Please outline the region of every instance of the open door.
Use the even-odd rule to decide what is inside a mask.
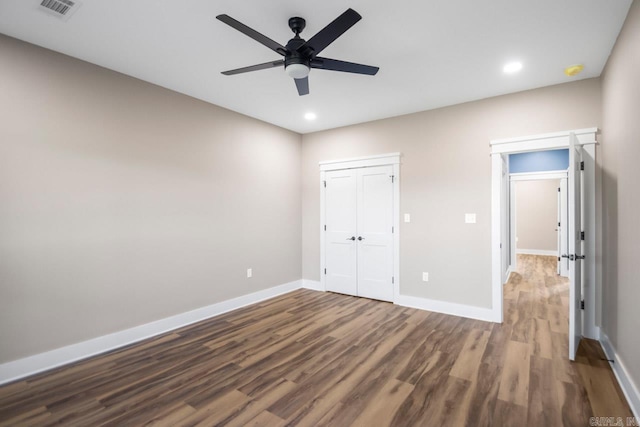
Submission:
[[[567,182],[567,177],[560,179],[558,190],[558,218],[557,222],[558,256],[558,266],[557,271],[558,275],[565,277],[569,277],[569,259],[560,256],[569,253],[568,248],[568,216],[567,195],[568,187]]]
[[[566,223],[562,218],[561,199],[562,201],[561,192],[561,188],[559,185],[557,196],[557,226],[556,230],[557,236],[557,274],[561,276],[561,269],[563,260],[560,256],[564,253],[562,249],[562,229],[565,227]]]
[[[569,231],[568,242],[568,254],[562,255],[569,258],[569,265],[570,295],[569,302],[569,358],[574,361],[582,335],[582,322],[581,303],[582,299],[581,284],[581,271],[583,255],[581,246],[581,175],[582,147],[579,143],[575,134],[570,133],[569,150],[568,189],[568,210],[569,216],[568,227]]]
[[[560,180],[560,220],[559,218],[561,232],[559,250],[560,248],[560,254],[568,254],[568,222],[569,224],[568,215],[568,201],[567,197],[568,189],[568,179],[565,177]],[[564,277],[569,277],[569,264],[570,262],[568,258],[560,258],[560,270],[559,274]]]

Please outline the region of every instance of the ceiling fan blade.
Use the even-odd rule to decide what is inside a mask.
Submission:
[[[314,50],[314,54],[318,54],[355,24],[362,18],[357,12],[352,9],[349,9],[329,24],[310,39],[302,46],[297,50],[300,52],[304,51],[305,47],[309,47]]]
[[[371,66],[360,64],[320,57],[316,57],[311,62],[310,66],[312,68],[329,70],[353,73],[369,75],[374,75],[379,71],[379,67]]]
[[[219,20],[225,23],[235,29],[241,32],[251,38],[255,40],[279,54],[284,56],[288,53],[287,49],[283,46],[260,33],[247,26],[225,14],[222,14],[215,17]]]
[[[309,88],[308,77],[304,77],[306,78],[298,79],[294,79],[299,95],[301,96],[309,94]]]
[[[284,65],[284,60],[276,60],[278,61],[273,61],[255,65],[222,72],[223,75],[232,75],[244,73],[254,71],[273,68]]]

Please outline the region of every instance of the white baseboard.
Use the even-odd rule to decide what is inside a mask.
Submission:
[[[320,281],[309,280],[307,279],[303,279],[302,282],[302,288],[319,291],[325,291],[325,290]]]
[[[301,288],[303,284],[302,279],[228,300],[128,329],[42,353],[5,363],[0,364],[0,385],[96,355],[110,351],[178,328],[200,321]]]
[[[399,295],[395,303],[402,306],[414,308],[462,317],[492,322],[499,322],[500,317],[492,309],[466,305],[412,296],[404,295]]]
[[[558,251],[556,250],[548,250],[528,249],[516,249],[516,254],[538,255],[551,256],[558,256]]]
[[[509,281],[511,274],[512,274],[516,271],[512,268],[514,267],[510,265],[507,270],[506,273],[506,278],[503,284],[504,285]]]
[[[616,350],[613,346],[608,337],[601,329],[600,332],[600,342],[608,359],[615,360],[610,365],[627,400],[635,417],[640,420],[640,393],[638,388],[629,374],[624,363],[618,355]]]

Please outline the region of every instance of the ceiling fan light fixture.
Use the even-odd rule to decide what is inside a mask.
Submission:
[[[286,66],[285,69],[286,73],[291,77],[295,79],[301,79],[306,77],[309,75],[310,69],[307,65],[298,63],[293,63]]]

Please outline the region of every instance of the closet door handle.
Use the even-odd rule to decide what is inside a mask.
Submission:
[[[366,239],[361,236],[359,236],[358,239],[360,241],[365,240],[363,239]]]
[[[348,240],[354,241],[356,240],[355,236],[352,236],[352,237],[345,239]]]

